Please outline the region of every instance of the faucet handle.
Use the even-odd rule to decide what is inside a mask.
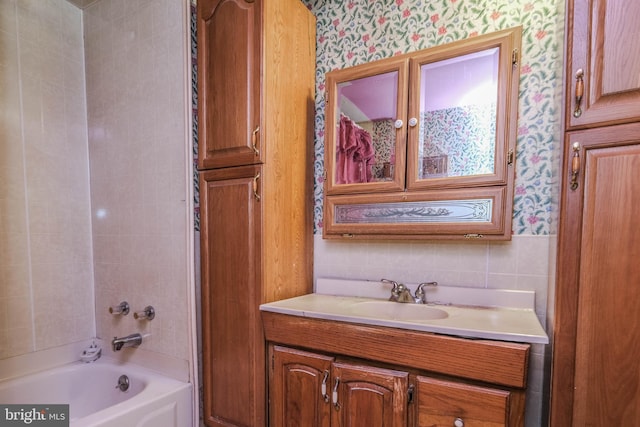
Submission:
[[[135,312],[134,313],[134,317],[136,320],[141,319],[153,320],[155,316],[155,309],[151,306],[147,306],[143,311]]]
[[[398,286],[399,286],[398,282],[391,280],[382,278],[381,281],[383,283],[391,284],[392,286],[392,292],[396,290],[397,290]]]
[[[130,310],[130,306],[129,305],[126,301],[122,301],[118,306],[114,307],[109,307],[109,310],[108,308],[110,314],[119,314],[126,315],[128,314]]]
[[[391,280],[382,278],[381,281],[382,283],[391,284],[392,286],[391,292],[392,296],[391,298],[398,298],[400,294],[404,289],[404,285],[398,283],[398,282]]]
[[[426,286],[434,287],[438,285],[438,283],[434,281],[430,282],[424,282],[420,283],[416,289],[415,293],[415,297],[416,301],[420,301],[423,303],[427,303],[427,301],[425,297],[425,293],[424,288]]]
[[[382,282],[392,284],[391,294],[390,301],[401,302],[413,302],[413,298],[411,296],[411,291],[406,285],[390,280],[385,279],[381,279]]]

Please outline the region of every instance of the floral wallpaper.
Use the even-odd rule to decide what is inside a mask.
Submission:
[[[447,160],[446,171],[447,176],[460,176],[478,174],[489,174],[494,172],[494,153],[493,149],[495,138],[496,108],[495,102],[489,107],[482,105],[469,105],[421,112],[419,141],[422,141],[422,145],[419,149],[419,158],[446,155]],[[419,176],[423,178],[427,176]]]
[[[317,43],[315,145],[314,232],[319,235],[322,229],[322,198],[324,159],[324,146],[325,72],[389,57],[520,25],[523,29],[517,151],[516,156],[516,181],[514,199],[513,233],[539,235],[555,233],[555,218],[557,210],[557,179],[558,159],[561,140],[561,104],[564,13],[562,0],[302,0],[317,18]]]
[[[200,231],[200,211],[199,188],[199,181],[197,165],[198,161],[198,104],[197,81],[197,30],[196,0],[191,0],[190,7],[190,35],[191,57],[191,81],[192,103],[191,107],[192,125],[192,136],[193,146],[192,150],[193,156],[192,160],[193,164],[193,175],[192,179],[194,188],[194,231]]]
[[[393,154],[390,148],[395,146],[395,135],[396,131],[393,125],[393,121],[389,119],[382,119],[372,121],[372,138],[376,154],[374,167],[373,176],[379,179],[384,178],[384,163],[391,163]],[[392,173],[390,169],[388,173]]]

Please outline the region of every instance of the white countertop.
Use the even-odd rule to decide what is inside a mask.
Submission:
[[[400,320],[388,311],[401,312],[405,306],[420,304],[390,302],[386,304],[377,304],[375,308],[382,307],[377,313],[363,312],[361,303],[375,301],[384,302],[388,299],[379,296],[384,292],[389,295],[388,287],[378,282],[360,281],[348,281],[329,279],[318,279],[315,293],[261,305],[260,310],[298,316],[406,329],[457,336],[519,342],[548,344],[549,340],[537,317],[533,307],[534,295],[532,291],[520,291],[485,289],[440,286],[436,289],[427,291],[427,298],[432,301],[441,301],[441,304],[430,304],[426,306],[433,312],[441,313],[444,318],[419,319],[414,316],[409,320]],[[407,284],[412,291],[416,285]],[[351,295],[339,295],[342,293],[351,293]]]

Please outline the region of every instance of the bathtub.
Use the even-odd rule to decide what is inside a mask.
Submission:
[[[76,362],[49,370],[0,382],[0,404],[69,404],[70,427],[189,427],[193,426],[191,401],[192,397],[191,384],[174,380],[133,364],[120,364],[104,357],[93,363]],[[119,377],[124,374],[129,378],[129,389],[124,392],[117,388]]]

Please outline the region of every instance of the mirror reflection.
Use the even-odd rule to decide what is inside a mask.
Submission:
[[[335,170],[335,184],[344,184],[389,181],[393,180],[395,169],[395,155],[396,133],[395,125],[397,109],[398,71],[386,73],[339,83],[337,87],[338,95],[338,107],[336,121],[337,128]]]
[[[417,164],[418,179],[467,176],[473,175],[494,174],[495,168],[497,95],[498,91],[498,71],[499,49],[494,48],[428,64],[421,65],[419,135]]]

